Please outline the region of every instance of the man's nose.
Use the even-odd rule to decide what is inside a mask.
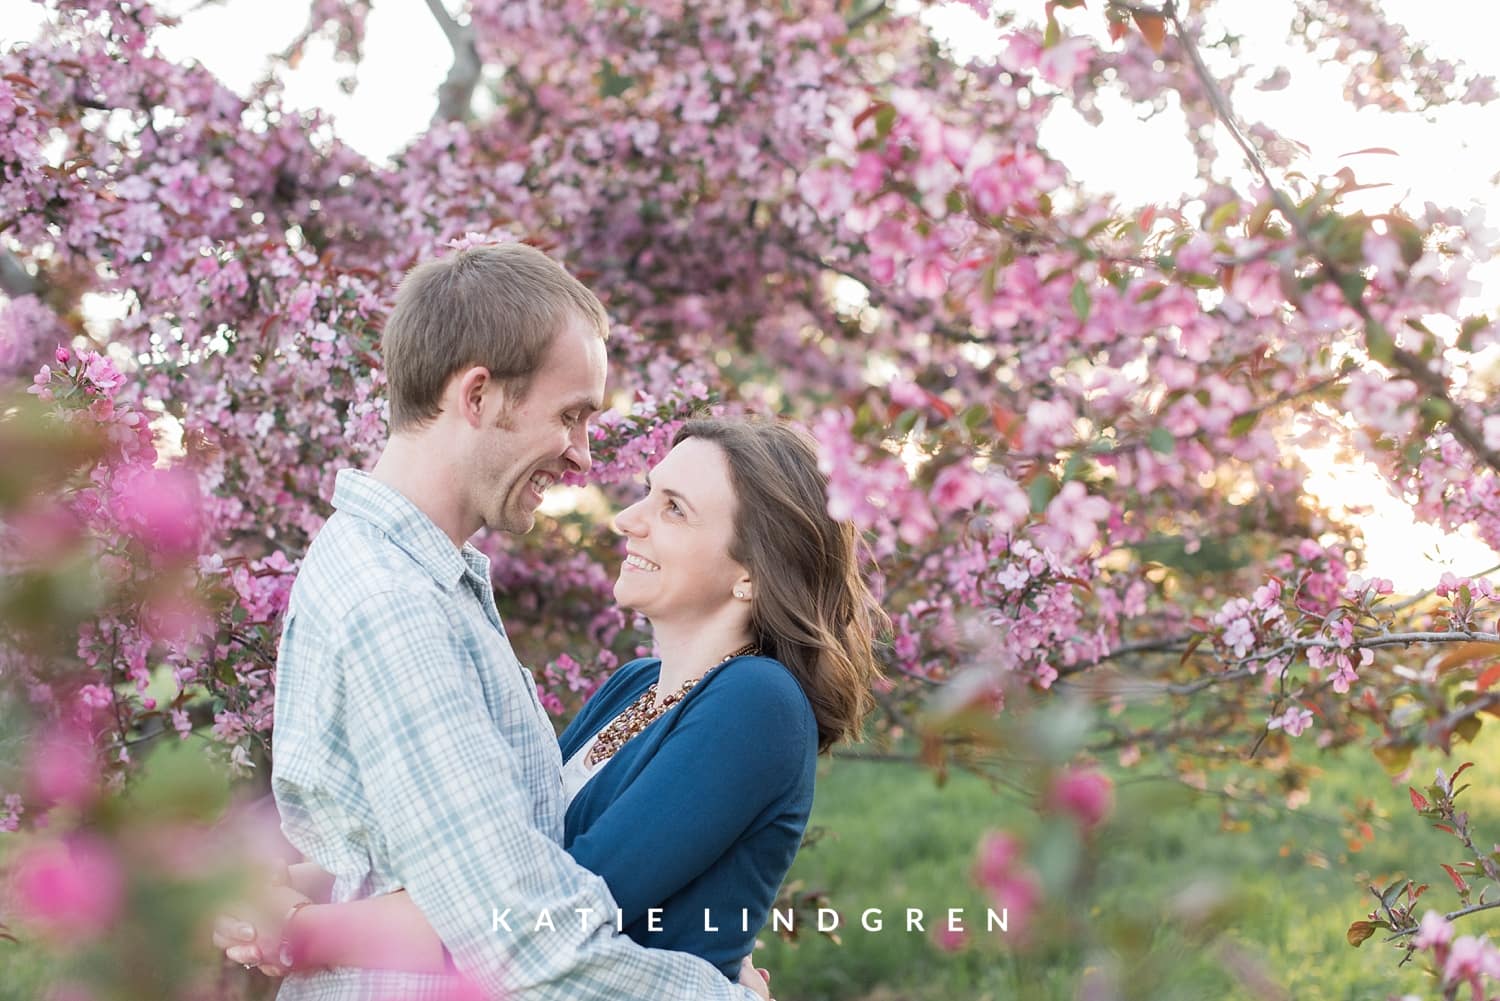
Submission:
[[[592,461],[589,443],[589,435],[587,429],[583,428],[575,432],[564,455],[564,459],[572,465],[579,474],[587,474],[592,466]]]

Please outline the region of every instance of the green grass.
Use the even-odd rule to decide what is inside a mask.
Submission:
[[[1367,751],[1322,760],[1310,802],[1297,812],[1253,811],[1246,832],[1221,831],[1221,800],[1181,790],[1164,798],[1165,784],[1128,781],[1137,773],[1118,771],[1121,823],[1110,830],[1093,893],[1081,905],[1101,924],[1125,914],[1145,919],[1144,971],[1166,976],[1142,995],[1156,999],[1249,998],[1255,996],[1224,968],[1223,949],[1227,944],[1295,998],[1382,999],[1407,992],[1428,996],[1430,981],[1417,967],[1396,968],[1397,954],[1377,936],[1356,951],[1345,942],[1346,927],[1370,908],[1366,883],[1405,874],[1432,884],[1423,902],[1454,910],[1458,900],[1437,862],[1458,860],[1461,847],[1410,811],[1404,785],[1394,785]],[[996,827],[1032,832],[1036,817],[1013,797],[972,776],[956,776],[941,790],[920,767],[838,760],[823,766],[812,823],[833,832],[800,855],[789,878],[824,894],[845,916],[839,945],[813,933],[791,944],[764,933],[756,964],[770,968],[779,994],[802,1001],[1073,998],[1080,969],[1112,961],[1111,955],[1071,948],[1024,950],[1014,934],[973,932],[968,947],[956,954],[939,951],[927,935],[902,930],[900,916],[906,907],[922,907],[930,918],[958,905],[982,920],[984,901],[969,880],[975,845],[983,832]],[[1208,945],[1155,918],[1180,889],[1202,878],[1218,882],[1240,901],[1222,936]],[[1451,769],[1466,758],[1480,762],[1476,786],[1463,796],[1481,835],[1500,839],[1500,770],[1483,766],[1500,758],[1500,734],[1488,737],[1451,761],[1434,754],[1419,758],[1411,783],[1425,785],[1435,764]],[[1338,818],[1360,798],[1374,798],[1386,812],[1373,841],[1352,853]],[[857,915],[866,906],[883,906],[887,925],[880,934],[860,930]],[[1463,933],[1500,932],[1494,911],[1464,920]]]
[[[1126,914],[1142,917],[1144,961],[1133,973],[1168,973],[1167,981],[1138,994],[1159,1001],[1256,997],[1222,968],[1220,947],[1231,942],[1292,998],[1381,1000],[1408,992],[1432,997],[1426,977],[1415,967],[1397,970],[1394,952],[1376,937],[1356,951],[1344,942],[1345,928],[1369,909],[1366,882],[1405,874],[1433,884],[1426,901],[1450,910],[1457,901],[1437,862],[1457,860],[1456,841],[1429,829],[1408,807],[1404,784],[1394,786],[1367,751],[1318,761],[1324,772],[1313,783],[1311,801],[1299,812],[1248,813],[1249,831],[1221,831],[1221,801],[1156,782],[1130,782],[1139,772],[1118,772],[1121,823],[1109,827],[1094,890],[1083,903],[1097,926]],[[956,775],[941,789],[927,770],[902,764],[837,761],[823,764],[812,823],[830,833],[800,855],[789,879],[825,893],[846,918],[839,946],[806,928],[795,945],[764,932],[756,964],[771,968],[779,996],[793,1001],[960,1001],[987,999],[1073,999],[1080,969],[1113,961],[1109,955],[1073,947],[1022,950],[1015,933],[986,935],[981,928],[986,901],[969,879],[975,845],[983,832],[998,827],[1034,832],[1037,819],[1023,804],[972,776]],[[1479,761],[1466,800],[1481,838],[1500,839],[1500,767],[1500,733],[1486,733],[1477,744],[1449,761],[1435,754],[1418,757],[1411,782],[1425,785],[1435,764],[1453,768],[1461,759]],[[1215,878],[1240,898],[1240,906],[1223,937],[1206,944],[1157,919],[1172,895],[1204,876]],[[943,953],[922,933],[903,930],[906,907],[925,909],[928,929],[951,907],[964,907],[978,929],[963,952]],[[28,950],[0,942],[0,1001],[31,1001],[41,995],[43,968]],[[1326,823],[1361,798],[1374,798],[1386,810],[1373,842],[1351,853],[1339,823]],[[1500,935],[1500,916],[1490,911],[1463,921],[1463,932]],[[865,933],[856,924],[864,907],[883,908],[885,930]]]

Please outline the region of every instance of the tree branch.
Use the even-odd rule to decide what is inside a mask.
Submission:
[[[38,277],[31,275],[21,261],[8,251],[0,251],[0,290],[13,299],[21,296],[38,294],[41,289],[41,283]]]
[[[1203,61],[1195,39],[1186,31],[1177,10],[1177,0],[1166,0],[1160,13],[1169,20],[1217,117],[1243,152],[1250,166],[1259,176],[1306,251],[1316,259],[1330,280],[1339,288],[1346,303],[1357,312],[1366,325],[1367,338],[1379,329],[1386,338],[1392,337],[1369,310],[1359,291],[1351,291],[1352,283],[1345,281],[1345,272],[1320,246],[1291,199],[1272,178],[1259,153],[1238,126],[1225,94]],[[1461,410],[1451,397],[1447,380],[1429,367],[1419,355],[1393,344],[1390,355],[1395,365],[1431,396],[1447,406],[1446,424],[1457,439],[1494,471],[1500,472],[1500,452],[1487,447],[1482,434],[1463,419]]]
[[[478,55],[472,26],[459,25],[445,6],[443,0],[425,0],[427,6],[448,40],[454,52],[454,61],[447,76],[438,89],[438,106],[433,118],[434,123],[445,121],[461,121],[470,117],[473,93],[478,84],[482,65]]]

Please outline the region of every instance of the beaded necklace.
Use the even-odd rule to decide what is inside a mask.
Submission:
[[[757,644],[751,643],[729,654],[698,678],[691,678],[684,682],[679,690],[666,696],[658,707],[654,702],[658,687],[655,682],[625,710],[600,731],[585,760],[592,767],[612,756],[625,744],[682,699],[700,680],[717,667],[735,658],[757,652]]]

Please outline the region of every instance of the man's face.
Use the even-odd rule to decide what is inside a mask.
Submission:
[[[504,400],[502,387],[497,384],[487,391],[503,395],[478,446],[472,483],[474,504],[485,526],[517,534],[528,532],[535,524],[535,512],[546,490],[568,472],[586,473],[591,466],[588,436],[588,419],[602,408],[607,366],[604,342],[588,324],[575,317],[554,340],[540,369],[535,373],[525,398]]]

